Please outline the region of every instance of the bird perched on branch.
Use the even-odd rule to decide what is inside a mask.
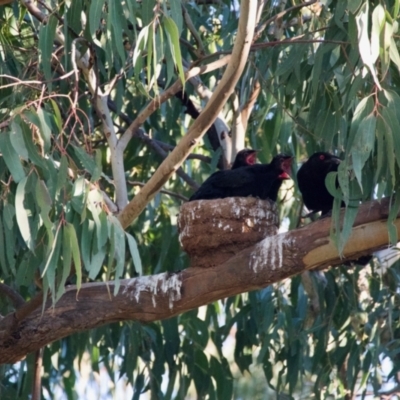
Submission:
[[[329,172],[337,172],[341,159],[327,152],[316,152],[302,165],[297,174],[298,185],[303,197],[304,204],[310,211],[317,212],[321,211],[321,217],[325,216],[332,210],[334,198],[329,192],[325,184],[325,179]],[[366,255],[349,262],[345,262],[344,265],[348,265],[352,263],[364,265],[370,262],[372,258],[372,255]],[[342,202],[341,206],[344,207],[346,203]]]
[[[300,168],[297,174],[298,185],[301,193],[302,193],[304,203],[309,210],[315,212],[321,211],[323,215],[327,213],[332,209],[334,197],[329,192],[325,184],[325,180],[328,173],[337,171],[340,163],[341,159],[327,152],[316,152]]]
[[[219,171],[211,175],[192,196],[189,201],[204,199],[214,199],[232,197],[245,197],[249,196],[276,201],[279,189],[283,180],[290,178],[290,173],[292,157],[282,154],[275,156],[270,164],[256,164],[229,170]]]
[[[238,152],[232,165],[231,169],[234,169],[255,164],[257,156],[258,150],[250,149],[246,148]]]

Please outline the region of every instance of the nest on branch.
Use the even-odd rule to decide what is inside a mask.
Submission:
[[[268,236],[272,236],[278,234],[279,222],[276,204],[268,200],[262,200],[251,197],[233,197],[224,199],[191,201],[182,205],[178,218],[179,239],[184,250],[190,257],[192,267],[199,267],[206,268],[221,264],[242,250],[253,245]]]

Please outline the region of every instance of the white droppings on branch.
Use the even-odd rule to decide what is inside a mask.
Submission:
[[[255,248],[250,258],[250,266],[255,273],[262,267],[266,265],[270,266],[272,270],[282,267],[283,263],[283,255],[284,247],[290,246],[294,245],[293,241],[285,236],[287,236],[286,232],[278,235],[268,237],[263,240],[255,246]]]
[[[167,273],[163,273],[163,274],[147,276],[133,279],[128,283],[123,292],[123,294],[128,295],[133,300],[134,297],[139,304],[141,292],[150,292],[152,295],[152,299],[153,307],[156,307],[156,295],[160,292],[168,295],[169,304],[169,308],[173,309],[173,303],[181,298],[181,290],[182,282],[178,273],[171,275]]]

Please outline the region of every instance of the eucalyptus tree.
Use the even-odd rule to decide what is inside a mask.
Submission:
[[[397,242],[400,152],[400,58],[398,48],[399,0],[310,1],[306,2],[202,0],[90,1],[2,1],[0,7],[0,328],[1,398],[76,398],[83,380],[82,367],[108,375],[109,382],[123,380],[132,390],[134,399],[147,392],[151,398],[232,398],[275,395],[310,398],[345,398],[398,392],[399,355],[399,265],[380,253],[365,265],[349,261]],[[268,162],[280,151],[294,155],[298,164],[316,151],[330,151],[342,158],[338,173],[329,175],[325,183],[335,197],[332,216],[312,223],[302,203],[293,168],[293,182],[282,189],[277,203],[284,232],[246,249],[220,265],[202,269],[194,268],[179,245],[176,213],[205,178],[218,168],[227,168],[239,150],[246,146],[259,149],[259,162]]]

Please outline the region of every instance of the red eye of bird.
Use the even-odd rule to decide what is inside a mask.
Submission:
[[[325,158],[325,156],[324,155],[320,155],[319,158],[320,160],[324,160]]]

